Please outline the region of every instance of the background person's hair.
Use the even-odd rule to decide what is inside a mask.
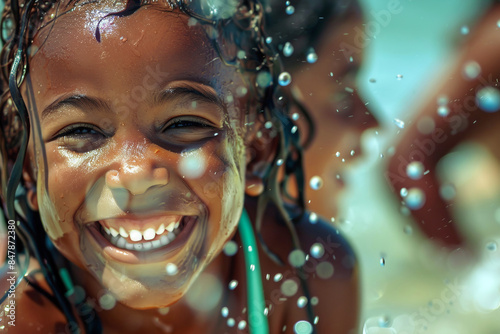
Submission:
[[[263,123],[272,122],[268,134],[278,140],[277,151],[264,174],[264,193],[259,197],[256,222],[257,234],[266,252],[278,263],[284,262],[268,249],[261,237],[262,217],[269,202],[273,202],[279,208],[290,231],[295,248],[300,248],[298,237],[292,222],[302,218],[305,208],[303,194],[302,147],[297,129],[289,115],[290,104],[298,106],[309,127],[308,134],[312,134],[312,123],[306,111],[291,95],[287,87],[280,87],[278,78],[283,69],[278,54],[266,40],[263,7],[258,0],[252,1],[225,0],[223,5],[233,4],[234,10],[226,11],[222,18],[207,14],[205,1],[196,2],[199,6],[192,7],[191,1],[164,1],[164,5],[180,9],[203,25],[224,62],[240,69],[248,80],[249,94],[260,101],[258,110],[247,110],[256,113]],[[21,176],[30,128],[27,108],[18,88],[29,73],[29,58],[35,50],[30,48],[33,39],[40,27],[49,25],[78,6],[88,5],[95,1],[72,0],[64,1],[6,0],[1,20],[3,48],[0,55],[0,61],[2,69],[0,87],[1,92],[0,105],[0,193],[5,214],[8,219],[16,219],[20,221],[17,232],[22,243],[18,243],[19,251],[28,252],[39,261],[46,280],[54,295],[33,284],[34,288],[51,300],[65,315],[71,330],[76,332],[78,326],[66,293],[65,283],[56,265],[55,248],[48,242],[38,215],[26,208]],[[106,15],[120,17],[132,15],[144,5],[161,6],[162,0],[153,2],[134,0],[127,0],[124,10]],[[299,194],[294,198],[286,194],[286,184],[291,177],[298,184]],[[292,218],[285,208],[283,195],[301,209]],[[87,322],[82,318],[86,332],[95,332],[100,326],[98,321]],[[270,80],[261,83],[257,80],[260,73],[270,74]],[[285,177],[279,181],[277,172],[284,169]],[[99,24],[95,35],[96,41],[100,40]],[[236,53],[229,50],[244,51],[243,58]],[[29,280],[23,273],[19,276]],[[15,207],[16,190],[18,199]],[[304,293],[308,294],[306,284]],[[308,307],[311,316],[313,311]],[[96,314],[93,319],[99,320]]]

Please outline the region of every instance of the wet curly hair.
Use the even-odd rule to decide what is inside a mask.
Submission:
[[[264,249],[275,262],[284,263],[265,244],[260,233],[264,211],[269,203],[274,203],[279,209],[289,229],[295,248],[301,248],[293,223],[301,218],[305,211],[303,192],[302,148],[309,143],[313,132],[313,124],[307,112],[286,87],[279,86],[278,76],[283,71],[281,61],[273,45],[266,42],[264,6],[257,0],[224,0],[234,5],[234,10],[225,13],[222,18],[214,15],[214,9],[208,11],[202,0],[193,6],[193,1],[173,0],[125,0],[123,10],[105,15],[120,17],[132,15],[143,6],[156,5],[162,1],[172,10],[179,10],[195,19],[204,26],[216,50],[227,65],[237,67],[248,80],[249,93],[260,102],[258,110],[248,111],[257,113],[263,122],[272,122],[272,136],[278,136],[278,148],[273,160],[264,176],[264,193],[259,197],[256,224],[257,234]],[[19,220],[17,231],[20,240],[19,251],[33,256],[41,263],[45,263],[41,270],[51,289],[52,294],[39,287],[26,276],[19,275],[50,300],[65,314],[69,324],[78,324],[69,300],[64,296],[66,292],[63,278],[56,268],[57,252],[48,240],[37,215],[27,208],[23,194],[24,187],[21,175],[29,136],[30,124],[27,108],[19,89],[29,69],[30,44],[39,29],[52,23],[60,17],[80,6],[100,1],[98,0],[6,0],[1,19],[3,49],[0,54],[1,69],[0,92],[0,191],[5,217]],[[307,128],[308,138],[300,140],[298,128],[289,115],[292,105],[301,112]],[[96,314],[93,321],[81,321],[85,326],[85,332],[99,332],[100,325]],[[287,182],[292,179],[298,186],[298,196],[292,197],[286,191]],[[262,72],[270,73],[271,81],[260,85],[255,78]],[[292,215],[284,201],[293,204],[300,209]],[[227,50],[245,50],[245,57],[238,57],[236,53]],[[96,41],[100,41],[99,23],[95,32]],[[282,169],[285,177],[279,179],[277,174]],[[72,331],[77,332],[79,326],[70,326]]]

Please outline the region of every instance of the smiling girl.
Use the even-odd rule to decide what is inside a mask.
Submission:
[[[214,1],[41,1],[6,2],[3,21],[7,37],[2,56],[4,78],[2,104],[2,194],[7,218],[20,220],[16,230],[18,237],[17,257],[20,261],[24,250],[31,258],[25,275],[20,275],[15,298],[16,323],[3,329],[21,333],[101,333],[345,333],[354,332],[357,324],[357,278],[354,254],[337,231],[304,212],[302,195],[284,200],[277,179],[302,183],[301,154],[297,128],[288,116],[289,93],[278,86],[279,60],[266,43],[261,21],[263,8],[258,2]],[[258,233],[258,246],[252,241],[254,228]]]

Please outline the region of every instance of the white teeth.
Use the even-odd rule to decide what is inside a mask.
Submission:
[[[120,227],[119,230],[120,235],[124,238],[127,238],[128,236],[128,234],[123,227]]]
[[[165,230],[165,225],[162,223],[158,229],[157,228],[156,234],[159,235],[163,234]]]
[[[179,220],[176,224],[175,222],[175,228],[177,229],[180,225],[180,221]]]
[[[135,242],[141,241],[142,239],[142,233],[137,230],[131,230],[130,233],[130,239]]]
[[[170,241],[167,235],[162,235],[160,239],[160,242],[162,246],[167,245]]]
[[[151,240],[155,238],[156,234],[154,228],[148,228],[147,230],[143,232],[143,236],[144,240]]]
[[[109,229],[112,236],[115,237],[119,234],[118,231],[117,232],[114,228],[110,227]]]
[[[174,233],[169,233],[167,236],[170,241],[170,242],[174,240],[176,236]]]
[[[121,248],[125,248],[126,243],[127,243],[125,239],[122,237],[120,237],[117,242],[116,245],[117,247]]]
[[[105,232],[109,235],[110,235],[110,229],[104,226],[102,226]]]
[[[173,231],[175,227],[175,223],[170,223],[166,228],[166,229],[168,232],[172,232]]]
[[[112,237],[110,236],[108,239],[112,244],[119,248],[130,250],[140,251],[144,251],[153,250],[159,248],[168,244],[174,240],[176,236],[174,233],[170,233],[162,236],[158,240],[140,243],[130,243],[124,238],[119,235]],[[132,230],[130,234],[132,235]]]
[[[127,248],[125,249],[133,250],[134,248],[134,244],[131,244],[126,242],[125,247]]]
[[[143,244],[139,243],[135,244],[134,245],[134,249],[137,250],[142,250],[143,246]]]
[[[161,246],[161,241],[159,240],[155,240],[150,243],[152,243],[152,247],[155,248],[157,248]]]

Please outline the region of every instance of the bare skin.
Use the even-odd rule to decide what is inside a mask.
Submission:
[[[262,139],[254,134],[258,129],[247,128],[244,109],[252,105],[244,97],[228,100],[243,81],[235,69],[223,66],[200,27],[188,27],[188,18],[178,13],[166,13],[147,7],[127,17],[104,20],[101,26],[101,43],[94,36],[96,19],[83,10],[64,15],[49,32],[41,31],[34,42],[39,51],[31,58],[30,74],[23,89],[25,97],[34,108],[30,110],[32,119],[40,120],[32,133],[28,164],[24,174],[25,184],[37,184],[37,192],[28,194],[31,207],[39,211],[47,234],[68,262],[68,267],[75,284],[83,287],[91,301],[97,301],[103,292],[115,296],[116,304],[110,311],[97,310],[105,333],[166,333],[211,333],[238,332],[237,327],[228,327],[220,312],[222,306],[227,306],[233,319],[246,319],[242,311],[246,307],[245,272],[241,249],[233,258],[223,255],[222,248],[235,234],[246,191],[248,196],[260,196],[263,180],[254,171],[256,166],[269,160],[274,146],[267,143],[266,149],[250,155],[250,148],[262,147]],[[312,296],[320,298],[314,312],[319,316],[318,333],[348,333],[357,326],[357,272],[354,255],[343,239],[330,227],[305,221],[297,226],[304,251],[322,238],[326,252],[321,261],[330,262],[335,272],[322,278],[313,274],[317,260],[312,258],[305,268]],[[285,279],[297,276],[294,268],[277,266],[259,249],[263,275],[270,274],[271,280],[263,279],[266,299],[273,305],[269,315],[271,333],[280,332],[285,324],[292,333],[295,322],[308,319],[304,310],[296,306],[300,291],[283,301],[278,291],[281,283],[272,280],[276,273],[283,273]],[[18,289],[16,327],[6,328],[13,332],[26,333],[40,327],[41,332],[64,332],[65,319],[49,302],[25,284]],[[165,247],[142,252],[127,250],[105,231],[125,226],[129,231],[120,232],[121,238],[133,246],[142,242],[132,239],[133,230],[142,230],[146,239],[145,228],[163,231],[153,238],[166,235],[159,222],[181,219],[175,239]],[[184,295],[199,284],[198,279],[208,272],[221,281],[223,293],[217,305],[206,313],[193,310],[185,301]],[[288,234],[273,207],[265,215],[263,236],[271,247],[285,262],[292,248]],[[247,197],[245,204],[252,218],[255,211],[254,201]],[[179,272],[166,275],[166,264],[174,264]],[[231,292],[226,288],[232,279],[241,283]],[[169,306],[167,315],[159,314],[157,309]],[[41,286],[45,285],[40,275],[34,275]],[[108,9],[105,5],[97,8],[97,13]]]
[[[425,234],[439,244],[451,249],[468,245],[465,237],[456,225],[450,209],[453,204],[442,199],[439,192],[440,186],[436,176],[436,166],[440,159],[452,150],[456,145],[465,140],[475,140],[487,147],[495,156],[499,158],[498,142],[495,135],[500,115],[498,112],[490,113],[481,110],[476,103],[476,93],[481,89],[488,86],[498,90],[497,80],[499,73],[496,57],[500,52],[497,22],[500,11],[500,6],[494,6],[481,19],[473,30],[468,41],[463,47],[456,65],[423,104],[415,121],[405,132],[388,167],[387,177],[397,194],[401,188],[418,187],[425,192],[426,200],[423,208],[411,211],[416,222]],[[429,173],[417,181],[406,177],[406,167],[410,161],[421,161]],[[429,134],[422,134],[418,129],[418,120],[425,116],[430,117],[435,123],[435,130]],[[463,73],[466,66],[471,60],[479,64],[482,72],[475,78],[466,78]],[[447,117],[440,117],[437,113],[437,101],[440,96],[446,96],[450,112]]]

